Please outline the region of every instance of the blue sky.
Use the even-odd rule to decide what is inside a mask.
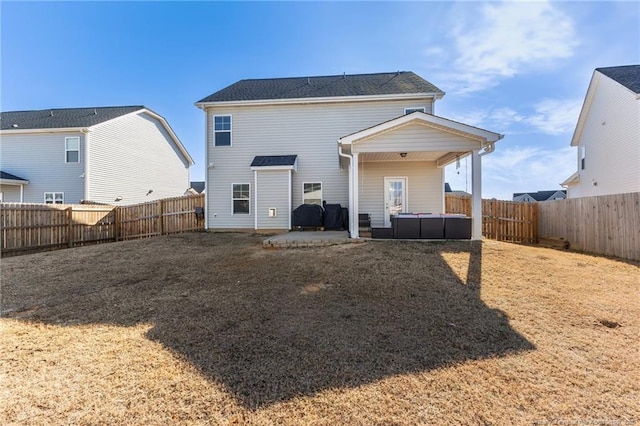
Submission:
[[[436,105],[435,114],[505,134],[495,152],[483,158],[483,198],[510,199],[513,192],[554,189],[576,169],[576,152],[568,145],[594,68],[640,63],[640,3],[632,2],[178,2],[0,2],[1,23],[0,108],[4,111],[72,107],[144,104],[166,118],[196,161],[191,173],[192,180],[204,180],[204,116],[194,102],[240,79],[381,72],[410,69],[447,92]],[[446,169],[446,178],[456,190],[470,189],[470,166],[463,159],[458,170],[452,165]]]

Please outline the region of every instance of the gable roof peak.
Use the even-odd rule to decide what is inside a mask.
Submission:
[[[640,94],[640,65],[625,65],[623,66],[617,66],[596,68],[596,70],[637,94]]]

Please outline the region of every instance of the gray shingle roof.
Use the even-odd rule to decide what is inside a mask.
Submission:
[[[197,102],[212,102],[311,98],[382,95],[424,93],[445,94],[438,88],[413,72],[404,71],[400,72],[304,77],[241,80]]]
[[[201,193],[204,191],[205,187],[205,182],[203,181],[191,181],[190,183],[190,187],[199,193]]]
[[[525,193],[513,193],[513,198],[514,198],[527,194],[537,201],[545,201],[558,192],[564,193],[566,196],[566,190],[547,190],[545,191],[541,191]]]
[[[52,109],[29,111],[9,111],[0,113],[0,129],[5,130],[34,129],[65,128],[89,127],[118,117],[145,108],[144,106],[117,106],[115,107],[68,108],[64,109]]]
[[[0,178],[3,179],[13,180],[24,181],[26,182],[27,180],[14,175],[9,173],[3,172],[5,171],[0,171]]]
[[[640,92],[640,65],[629,65],[627,66],[622,66],[598,68],[596,70],[605,75],[629,89],[638,95]]]
[[[282,166],[293,166],[296,161],[297,155],[288,155],[286,156],[256,156],[252,162],[250,167],[259,167]]]

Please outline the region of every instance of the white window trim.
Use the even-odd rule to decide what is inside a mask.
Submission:
[[[422,110],[421,112],[426,113],[426,109],[427,110],[425,106],[416,106],[414,107],[410,107],[404,108],[404,115],[407,115],[407,111],[410,110],[414,110],[414,111],[411,112],[415,112],[415,110]]]
[[[323,190],[324,186],[323,181],[311,181],[307,182],[302,182],[302,187],[301,185],[302,191],[302,204],[305,204],[305,195],[304,188],[305,184],[318,184],[318,182],[321,186],[320,191],[320,204],[322,207],[322,201],[324,200],[323,195]]]
[[[65,150],[64,154],[65,158],[65,163],[71,163],[75,164],[81,162],[80,153],[81,138],[78,136],[75,136],[71,137],[65,137]],[[67,153],[70,152],[77,151],[75,150],[71,150],[67,149],[67,141],[70,139],[77,139],[78,141],[78,150],[77,148],[78,156],[78,161],[76,162],[69,162],[67,159]]]
[[[231,114],[214,114],[212,120],[213,135],[212,146],[215,148],[224,148],[233,146],[233,119]],[[215,117],[229,117],[230,121],[230,130],[215,130]],[[216,145],[215,135],[220,132],[229,132],[230,136],[230,141],[229,145],[219,145],[221,146]]]
[[[250,216],[251,214],[251,183],[247,182],[236,182],[231,184],[231,207],[230,211],[232,216],[240,215],[245,216]],[[246,213],[235,213],[234,210],[234,201],[237,200],[242,200],[234,198],[234,186],[236,185],[248,185],[249,187],[249,205],[248,212]]]
[[[46,204],[64,204],[64,198],[65,200],[64,192],[56,192],[48,191],[43,193],[43,202]],[[56,194],[61,194],[62,196],[62,203],[56,203]],[[47,203],[47,194],[52,194],[53,198],[53,203]]]

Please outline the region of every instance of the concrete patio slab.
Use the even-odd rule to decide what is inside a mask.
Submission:
[[[350,239],[348,231],[291,231],[285,233],[272,236],[263,241],[263,247],[270,248],[312,247],[354,243],[365,242],[362,240]]]

